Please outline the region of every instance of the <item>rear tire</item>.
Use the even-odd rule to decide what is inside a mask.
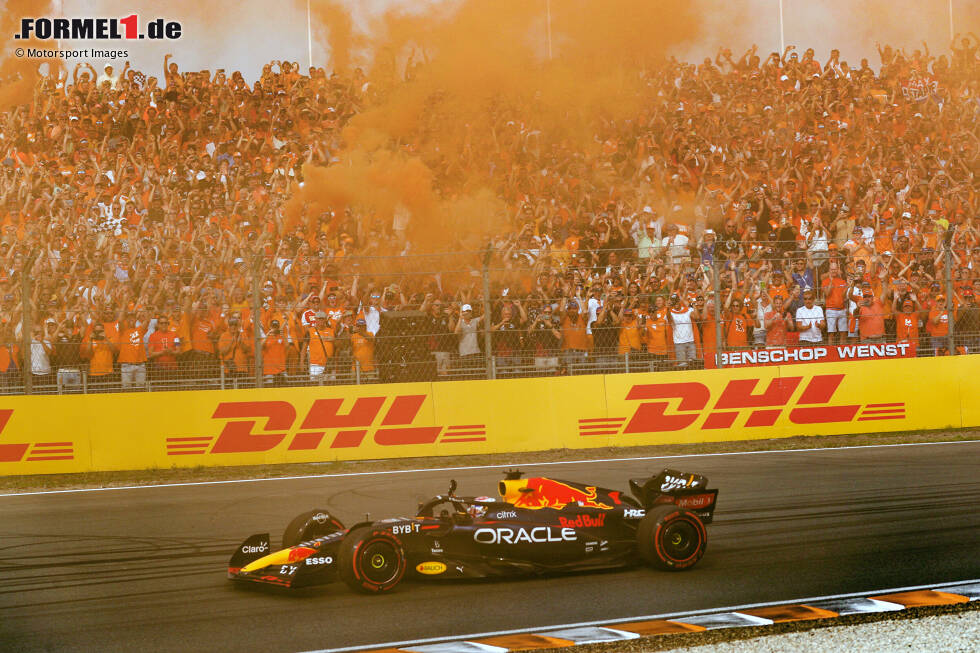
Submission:
[[[289,548],[303,542],[344,530],[343,524],[324,509],[315,509],[297,515],[286,528],[283,535],[283,548]]]
[[[651,510],[640,520],[637,530],[638,553],[646,562],[662,570],[677,571],[692,567],[703,557],[707,542],[706,530],[702,521],[695,513],[673,505],[662,505]]]
[[[389,531],[367,525],[350,533],[341,544],[339,556],[339,576],[352,590],[364,593],[373,594],[388,592],[394,589],[403,579],[407,566],[407,561],[401,541]]]

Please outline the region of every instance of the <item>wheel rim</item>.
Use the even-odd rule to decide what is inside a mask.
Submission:
[[[376,541],[369,544],[364,550],[361,556],[363,574],[367,579],[376,584],[382,585],[392,580],[397,576],[399,568],[399,555],[395,548],[387,542]]]
[[[671,523],[663,530],[661,540],[664,552],[671,558],[677,560],[684,560],[691,557],[696,551],[699,540],[699,535],[695,526],[688,521],[684,520]]]

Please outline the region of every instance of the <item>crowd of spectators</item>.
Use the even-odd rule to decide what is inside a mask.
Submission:
[[[462,169],[476,168],[509,208],[508,227],[489,244],[490,297],[478,279],[453,280],[435,270],[412,272],[411,254],[385,272],[378,256],[404,250],[399,224],[363,221],[356,205],[291,223],[282,210],[305,165],[333,165],[348,120],[380,100],[360,69],[345,76],[274,60],[251,85],[236,71],[183,72],[167,57],[160,77],[130,69],[80,67],[41,78],[31,102],[0,114],[0,382],[15,386],[27,364],[37,382],[76,386],[81,376],[138,389],[149,379],[251,377],[256,345],[262,349],[263,373],[274,384],[298,374],[324,382],[375,371],[375,344],[387,310],[418,310],[426,315],[416,334],[439,375],[483,364],[485,319],[498,367],[529,367],[533,373],[559,373],[588,362],[613,364],[627,354],[654,369],[696,365],[722,346],[731,349],[825,342],[914,342],[923,356],[950,353],[946,335],[953,326],[958,354],[980,350],[980,237],[978,184],[980,89],[977,37],[955,38],[948,56],[881,46],[879,64],[848,65],[835,50],[824,64],[791,46],[762,59],[754,47],[737,59],[727,48],[697,65],[671,59],[640,71],[648,95],[632,119],[597,123],[591,147],[541,138],[547,127],[512,118],[521,107],[508,107],[457,156],[428,157],[436,183],[452,191]],[[25,350],[22,271],[30,265],[30,353]],[[453,265],[482,269],[483,252],[457,252]],[[433,151],[417,144],[439,133],[421,124],[415,151]]]

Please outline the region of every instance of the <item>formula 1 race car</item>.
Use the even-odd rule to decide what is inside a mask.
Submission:
[[[281,550],[273,552],[269,533],[251,536],[236,549],[228,564],[228,577],[235,581],[291,588],[327,583],[340,578],[352,589],[372,594],[393,590],[409,572],[417,577],[474,578],[622,567],[642,560],[662,570],[686,570],[702,559],[707,541],[705,525],[712,521],[718,489],[708,489],[706,477],[665,469],[658,475],[629,481],[632,496],[596,486],[541,477],[523,478],[520,471],[508,472],[498,487],[500,498],[455,496],[456,482],[451,480],[449,491],[420,504],[416,516],[358,523],[348,529],[326,510],[318,509],[299,514],[285,529]]]

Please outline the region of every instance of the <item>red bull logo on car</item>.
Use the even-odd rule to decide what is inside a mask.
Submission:
[[[596,486],[586,486],[538,477],[525,479],[510,479],[501,481],[500,493],[504,500],[516,507],[531,509],[553,508],[561,509],[570,504],[575,504],[586,507],[612,510],[614,505],[600,500]],[[612,503],[619,503],[617,491],[607,494]]]
[[[579,515],[574,518],[559,517],[559,522],[562,527],[573,528],[599,528],[604,526],[605,517],[605,513],[599,513],[594,515]]]

